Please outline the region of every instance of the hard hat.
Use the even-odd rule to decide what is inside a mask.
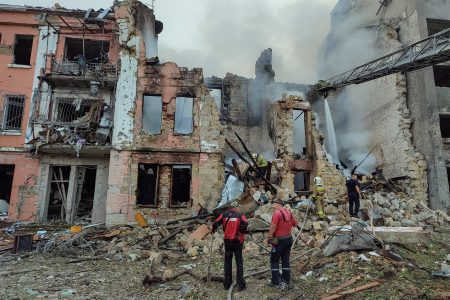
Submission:
[[[314,184],[318,186],[322,186],[322,181],[321,177],[318,176],[314,178]]]
[[[253,153],[252,156],[255,160],[257,157],[257,153]]]

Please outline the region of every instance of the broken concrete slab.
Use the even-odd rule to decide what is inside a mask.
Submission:
[[[373,230],[376,236],[388,243],[392,242],[393,243],[405,244],[418,243],[425,243],[429,242],[431,236],[431,232],[425,230],[421,227],[373,227]],[[343,226],[341,231],[350,231],[350,226]],[[331,233],[340,227],[330,227],[328,232]]]

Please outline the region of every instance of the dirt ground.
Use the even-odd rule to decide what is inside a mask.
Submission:
[[[192,258],[183,253],[167,251],[160,266],[152,270],[150,260],[139,260],[133,261],[126,259],[120,261],[103,259],[71,263],[71,258],[32,253],[24,254],[4,253],[0,255],[0,291],[1,299],[178,299],[226,299],[226,292],[220,282],[208,284],[197,280],[188,275],[184,275],[170,282],[145,287],[142,282],[147,274],[162,275],[165,269],[176,273],[186,268],[191,268],[195,274],[204,275],[207,271],[208,255],[202,255]],[[344,252],[329,258],[321,257],[320,255],[303,257],[293,263],[292,288],[289,292],[281,292],[265,285],[270,276],[268,272],[259,277],[247,278],[247,290],[240,292],[234,290],[233,299],[319,299],[332,289],[357,275],[361,278],[348,288],[356,287],[377,280],[381,282],[380,286],[348,296],[344,299],[448,299],[441,295],[450,292],[450,279],[431,277],[431,270],[439,270],[440,264],[450,252],[450,233],[437,233],[432,235],[430,243],[425,245],[394,246],[394,251],[402,257],[402,261],[394,261],[381,257],[376,257],[363,252],[369,261],[357,260],[357,252]],[[244,264],[246,274],[268,268],[269,253],[261,249],[260,252],[250,251],[244,253]],[[222,261],[220,255],[213,253],[212,264],[212,274],[222,276]],[[296,256],[306,249],[299,250],[291,256]]]

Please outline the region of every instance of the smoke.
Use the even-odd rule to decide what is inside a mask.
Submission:
[[[206,8],[201,21],[197,40],[193,37],[183,49],[177,49],[164,41],[164,30],[159,39],[160,59],[174,61],[181,66],[196,67],[203,67],[206,76],[215,75],[223,78],[227,71],[247,77],[254,77],[254,62],[262,50],[271,47],[273,51],[273,62],[277,81],[296,82],[315,82],[317,78],[317,62],[320,45],[329,30],[329,13],[337,0],[282,0],[278,1],[262,0],[206,0],[202,0]],[[188,14],[181,20],[177,20],[177,26],[191,22]],[[156,10],[157,18],[161,18]]]
[[[376,58],[381,55],[376,48],[376,44],[378,31],[377,27],[365,26],[362,14],[357,13],[351,14],[341,13],[338,8],[341,0],[334,12],[332,30],[325,40],[321,49],[319,69],[320,76],[325,79],[342,73]],[[370,129],[366,123],[366,115],[371,93],[376,92],[370,83],[348,86],[327,97],[331,109],[340,158],[351,169],[362,161],[370,151]],[[374,156],[368,156],[358,168],[358,172],[370,172],[374,170],[376,164]],[[315,108],[323,112],[323,102],[319,102]],[[322,133],[324,132],[325,124],[321,124]]]

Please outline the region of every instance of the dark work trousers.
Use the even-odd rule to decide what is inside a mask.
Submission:
[[[355,193],[357,194],[350,193],[352,194],[348,194],[349,200],[349,212],[351,216],[357,215],[358,211],[359,213],[360,203],[359,194]]]
[[[245,287],[245,281],[243,277],[243,258],[242,254],[243,244],[238,240],[224,240],[225,250],[224,275],[224,287],[229,288],[232,283],[232,259],[234,254],[236,262],[237,271],[236,272],[236,281],[238,287]]]
[[[287,284],[291,283],[290,282],[290,254],[293,241],[292,237],[287,237],[283,238],[278,238],[278,245],[272,247],[270,258],[271,271],[272,277],[271,283],[277,285],[280,283],[279,264],[281,258],[282,271],[281,280]]]

